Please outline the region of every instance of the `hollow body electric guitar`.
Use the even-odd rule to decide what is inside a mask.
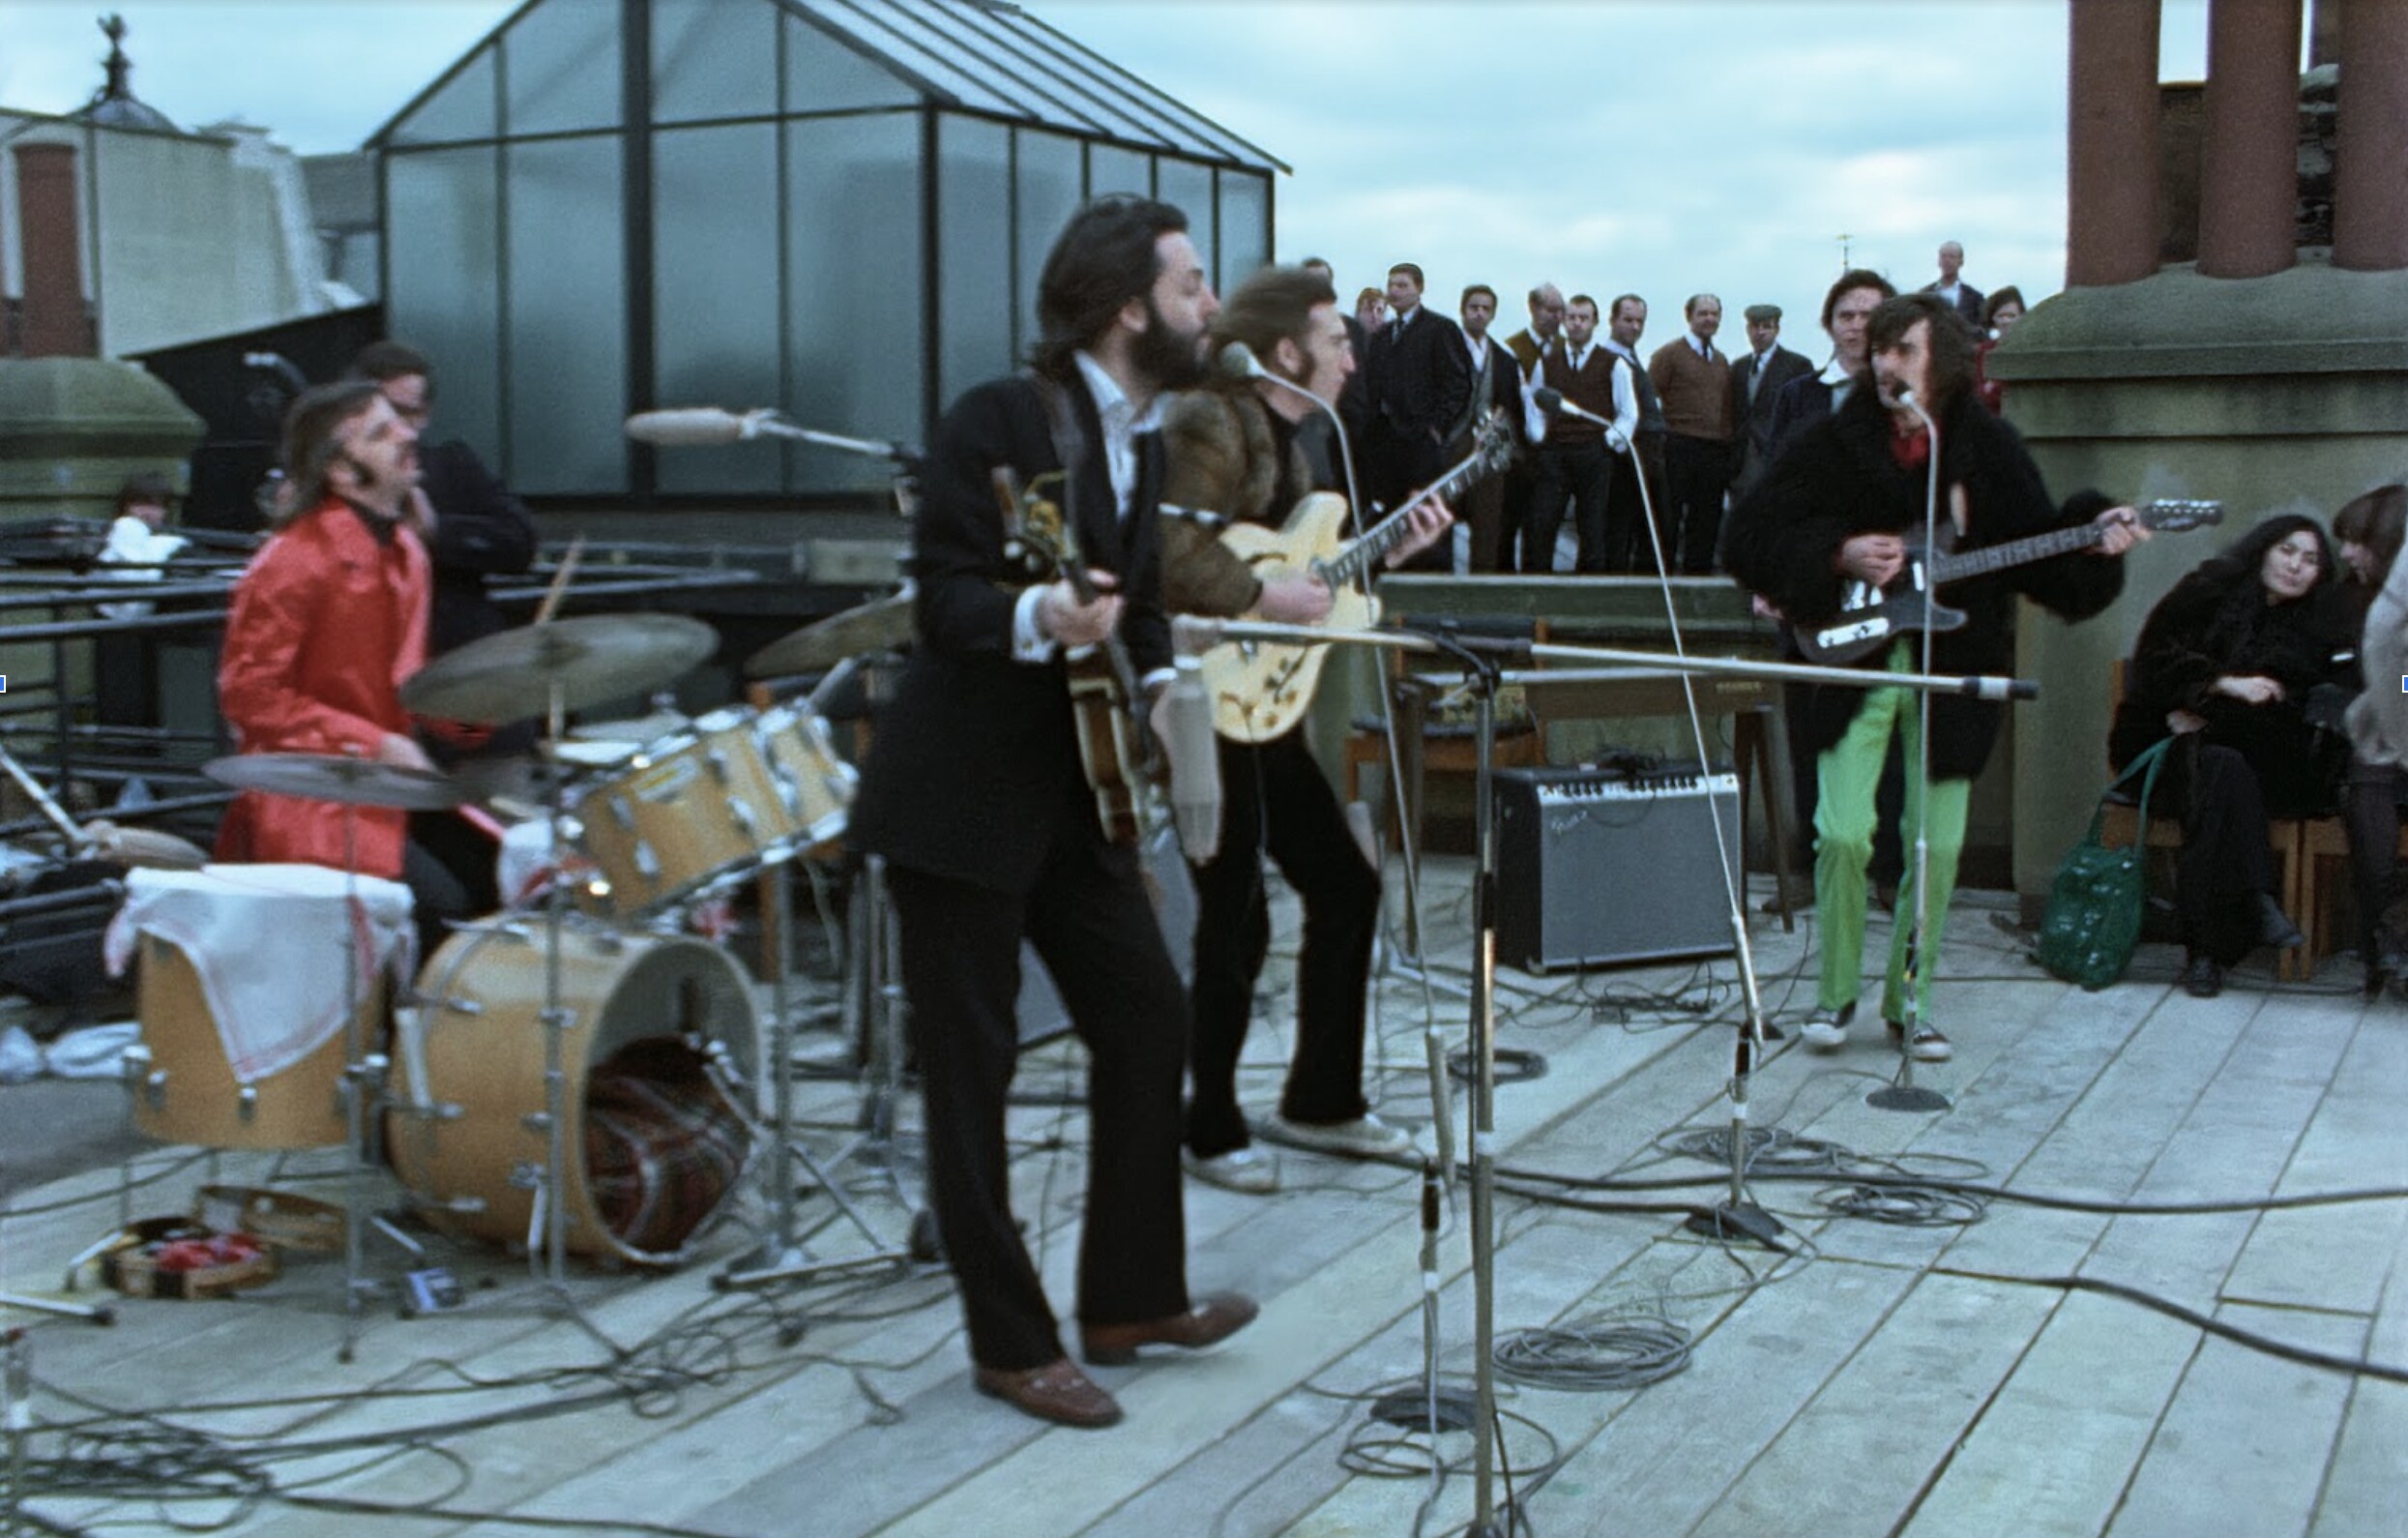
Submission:
[[[1278,528],[1233,522],[1219,537],[1262,580],[1306,573],[1320,578],[1334,595],[1323,629],[1360,629],[1377,622],[1380,607],[1362,579],[1410,534],[1410,515],[1434,498],[1454,495],[1503,468],[1513,452],[1511,430],[1500,411],[1491,410],[1478,428],[1472,454],[1352,543],[1342,539],[1349,505],[1343,495],[1318,491],[1303,497]],[[1329,647],[1267,642],[1226,642],[1205,653],[1200,665],[1219,735],[1259,745],[1291,730],[1310,704]]]
[[[1143,693],[1123,638],[1115,632],[1095,647],[1068,662],[1069,685],[1080,758],[1104,834],[1114,843],[1134,845],[1168,825],[1162,791],[1168,777],[1162,751],[1143,714]],[[1024,491],[1010,466],[995,466],[990,475],[1004,520],[1006,554],[1019,573],[1032,580],[1065,578],[1083,605],[1094,601],[1098,592],[1062,504],[1041,493],[1047,484],[1061,480],[1059,471],[1041,476]]]
[[[1933,591],[1951,582],[2041,560],[2097,544],[2103,533],[2095,522],[1959,552],[1949,549],[1953,526],[1941,522],[1941,550],[1927,553],[1920,540],[1908,541],[1904,571],[1884,588],[1862,582],[1848,583],[1837,616],[1821,626],[1796,628],[1797,645],[1806,661],[1823,665],[1845,665],[1880,649],[1899,636],[1924,631],[1949,632],[1963,626],[1965,613],[1937,602]],[[2223,511],[2220,501],[2157,500],[2136,508],[2141,524],[2158,532],[2176,532],[2219,523]]]

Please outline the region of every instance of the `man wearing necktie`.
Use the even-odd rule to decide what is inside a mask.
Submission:
[[[1648,370],[1661,403],[1667,431],[1664,469],[1666,506],[1659,508],[1659,528],[1668,568],[1696,576],[1714,570],[1724,495],[1731,474],[1730,454],[1734,429],[1728,361],[1712,344],[1723,311],[1720,300],[1711,293],[1693,295],[1684,308],[1689,331],[1654,353]]]
[[[1356,433],[1364,495],[1391,512],[1401,506],[1412,493],[1435,481],[1443,470],[1446,442],[1462,417],[1472,388],[1466,351],[1453,320],[1427,311],[1422,302],[1424,279],[1419,266],[1401,262],[1390,270],[1386,291],[1395,318],[1369,338],[1359,421],[1350,425]],[[1449,549],[1443,544],[1426,550],[1413,563],[1416,568],[1447,570]]]
[[[1737,428],[1735,447],[1738,463],[1731,487],[1732,501],[1737,502],[1761,475],[1772,452],[1772,416],[1781,389],[1789,380],[1811,373],[1814,368],[1806,357],[1777,344],[1782,313],[1778,306],[1757,303],[1744,311],[1750,352],[1732,367],[1732,411]]]

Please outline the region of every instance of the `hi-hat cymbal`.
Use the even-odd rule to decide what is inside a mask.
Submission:
[[[385,764],[373,760],[340,755],[289,753],[269,753],[221,756],[203,765],[203,773],[217,782],[239,788],[344,804],[417,811],[446,810],[467,800],[466,788],[440,772]]]
[[[510,630],[475,640],[431,662],[401,686],[400,700],[409,710],[432,718],[480,725],[498,725],[544,716],[556,687],[563,710],[575,710],[663,687],[708,658],[717,647],[718,636],[711,626],[686,616],[650,613],[587,615]]]
[[[747,675],[756,677],[823,671],[855,655],[897,647],[912,636],[914,590],[908,583],[895,594],[851,608],[795,631],[754,653],[746,663]]]
[[[82,826],[91,851],[97,858],[134,868],[197,871],[208,863],[207,853],[188,841],[162,830],[124,826],[109,820],[97,819]]]

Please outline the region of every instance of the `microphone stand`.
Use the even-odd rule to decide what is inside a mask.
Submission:
[[[1728,1197],[1710,1213],[1694,1215],[1686,1222],[1689,1230],[1717,1239],[1744,1238],[1775,1248],[1785,1226],[1747,1197],[1746,1182],[1749,1129],[1748,1085],[1769,1038],[1778,1037],[1766,1023],[1739,873],[1743,862],[1729,846],[1721,820],[1714,812],[1711,777],[1713,770],[1691,676],[1684,672],[1680,687],[1702,781],[1708,784],[1707,807],[1744,1003],[1726,1092],[1730,1103]],[[1670,572],[1643,466],[1634,464],[1633,482],[1639,488],[1642,518],[1653,553],[1674,656],[1686,662],[1688,654],[1670,584]],[[1635,457],[1635,447],[1610,423],[1604,429],[1609,446]],[[1775,795],[1775,787],[1766,785],[1764,794]]]
[[[1923,916],[1928,903],[1931,728],[1930,695],[1924,692],[1919,699],[1918,786],[1912,911],[1895,919],[1910,925],[1906,949],[1897,1074],[1893,1083],[1868,1093],[1865,1103],[1873,1109],[1916,1112],[1945,1111],[1953,1105],[1944,1093],[1914,1083],[1913,1039],[1922,1021],[1920,1000],[1924,970],[1931,961],[1924,953],[1926,933]],[[1921,421],[1928,435],[1924,540],[1920,559],[1928,562],[1938,550],[1936,536],[1941,445],[1939,429],[1911,390],[1901,390],[1896,398]],[[1926,625],[1921,638],[1921,667],[1925,674],[1931,671],[1935,631]]]

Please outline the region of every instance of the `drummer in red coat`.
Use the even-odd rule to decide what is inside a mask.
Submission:
[[[219,672],[220,706],[241,752],[348,754],[404,768],[431,769],[399,698],[399,684],[425,663],[431,572],[426,550],[409,517],[418,472],[415,431],[367,380],[316,387],[298,399],[285,421],[283,451],[287,479],[279,489],[272,535],[236,585]],[[215,851],[220,861],[309,863],[405,881],[414,891],[423,934],[433,937],[439,918],[464,916],[467,902],[456,879],[406,840],[406,813],[247,790],[227,811]]]

